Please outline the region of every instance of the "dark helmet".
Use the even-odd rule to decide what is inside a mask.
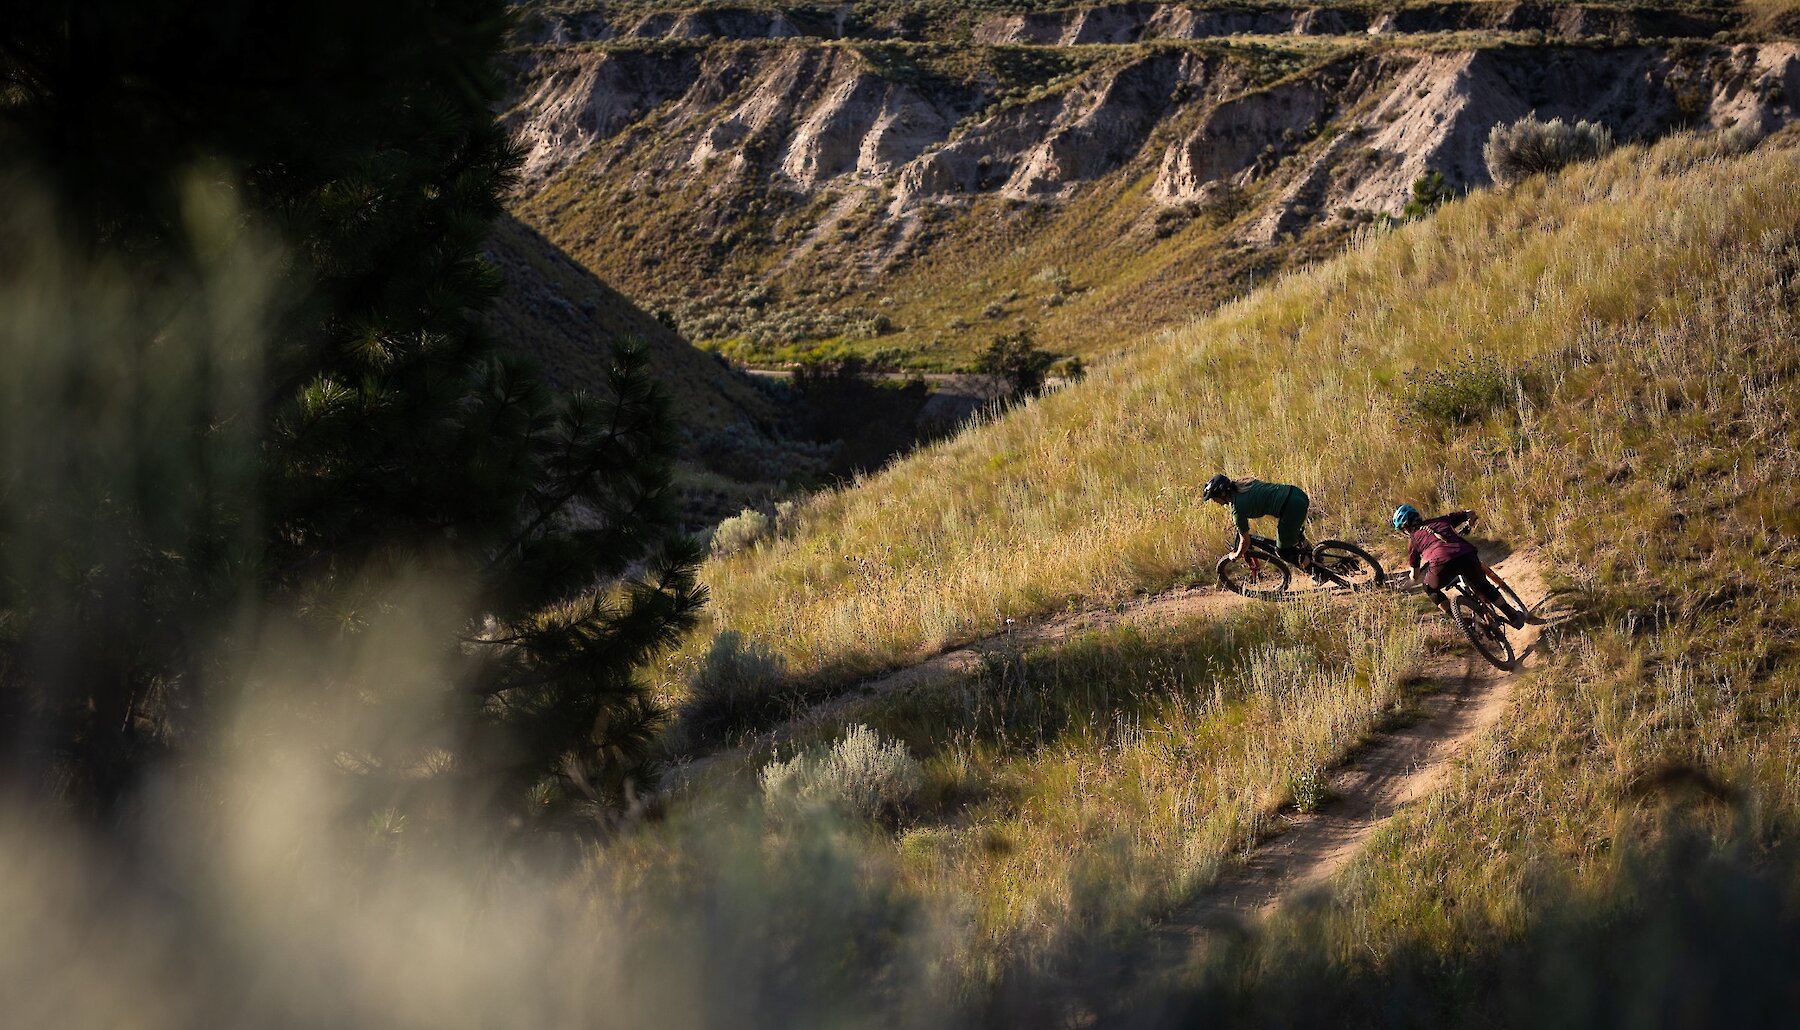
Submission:
[[[1402,504],[1395,511],[1392,517],[1392,525],[1396,530],[1403,531],[1416,526],[1422,519],[1421,513],[1409,504]]]
[[[1233,482],[1222,473],[1213,475],[1206,483],[1202,492],[1202,500],[1212,500],[1216,498],[1227,497],[1232,493],[1235,488]]]

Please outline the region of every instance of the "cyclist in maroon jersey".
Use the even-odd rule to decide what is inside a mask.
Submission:
[[[1522,628],[1529,619],[1528,614],[1513,607],[1490,580],[1475,547],[1458,532],[1473,524],[1477,516],[1471,511],[1456,511],[1428,520],[1412,505],[1402,504],[1394,513],[1391,524],[1409,537],[1408,559],[1415,578],[1422,582],[1428,595],[1447,614],[1451,614],[1450,603],[1442,589],[1460,576],[1483,596],[1515,629]]]

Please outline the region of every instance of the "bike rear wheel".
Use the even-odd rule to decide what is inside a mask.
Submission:
[[[1510,670],[1516,660],[1516,654],[1496,613],[1467,594],[1459,592],[1455,597],[1452,606],[1453,619],[1475,648],[1489,663],[1502,670]]]
[[[1228,556],[1220,559],[1216,569],[1220,584],[1227,589],[1247,597],[1266,599],[1279,595],[1287,590],[1292,578],[1292,569],[1270,548],[1252,541],[1248,547],[1242,560],[1234,561]]]
[[[1314,568],[1339,585],[1352,590],[1360,590],[1381,586],[1387,577],[1378,560],[1368,552],[1355,544],[1339,540],[1325,540],[1314,546],[1311,557]]]

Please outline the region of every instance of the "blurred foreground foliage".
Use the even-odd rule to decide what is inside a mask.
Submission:
[[[618,808],[642,762],[658,715],[632,671],[686,628],[702,603],[695,547],[675,535],[669,476],[673,437],[664,394],[629,347],[596,395],[552,396],[528,365],[495,349],[479,321],[498,279],[480,253],[517,158],[492,112],[502,89],[491,65],[511,22],[501,0],[400,0],[384,4],[202,5],[162,2],[30,4],[0,27],[0,331],[4,456],[0,471],[0,720],[12,786],[109,820],[128,813],[152,767],[178,765],[243,691],[272,690],[274,665],[295,712],[384,729],[326,743],[385,806],[436,803],[438,808],[590,817]],[[372,666],[355,641],[399,607],[414,604],[414,652]]]

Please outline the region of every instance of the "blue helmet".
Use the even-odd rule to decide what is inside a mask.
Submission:
[[[1392,524],[1395,530],[1402,531],[1418,523],[1422,517],[1420,512],[1409,504],[1403,504],[1394,511],[1392,518]]]

